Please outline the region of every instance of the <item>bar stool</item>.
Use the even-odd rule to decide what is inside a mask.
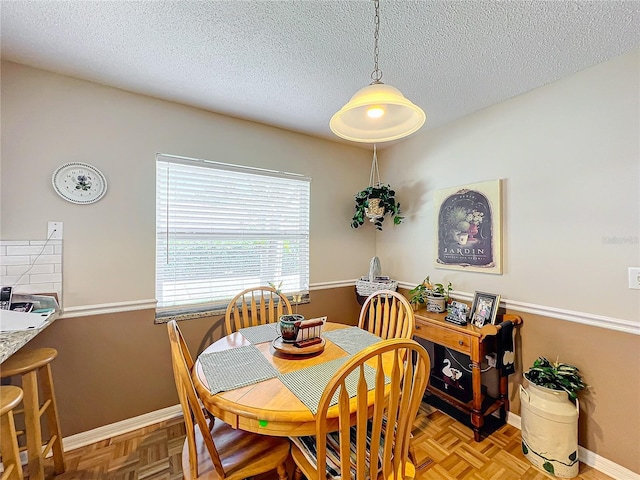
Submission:
[[[25,429],[28,457],[28,472],[30,480],[44,480],[44,469],[43,460],[51,450],[53,456],[55,473],[60,474],[65,471],[65,467],[61,436],[50,364],[57,356],[57,351],[52,348],[40,348],[33,350],[21,350],[9,357],[2,365],[0,371],[0,378],[20,376],[22,381],[23,399],[23,408],[25,419]],[[46,444],[43,444],[41,422],[41,417],[46,413],[49,438]],[[40,398],[38,386],[38,379],[42,388],[42,398]]]
[[[20,388],[13,386],[0,386],[0,450],[4,471],[0,479],[3,480],[23,480],[23,474],[14,420],[13,411],[20,403],[23,397],[23,393]]]

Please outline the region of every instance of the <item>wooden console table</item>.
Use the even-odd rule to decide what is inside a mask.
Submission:
[[[479,328],[472,325],[460,326],[444,320],[446,313],[438,314],[422,309],[415,312],[416,327],[414,332],[415,336],[469,356],[471,364],[472,376],[471,384],[473,397],[471,401],[464,402],[429,383],[427,389],[428,393],[436,396],[459,411],[469,415],[474,432],[474,437],[477,442],[482,439],[480,429],[485,425],[485,418],[499,410],[500,420],[503,425],[506,420],[506,413],[509,409],[508,390],[508,379],[499,372],[499,397],[494,399],[486,396],[482,393],[481,372],[481,363],[487,353],[495,351],[500,328],[499,324],[508,321],[516,325],[523,323],[520,316],[508,314],[498,315],[495,325],[489,325]]]

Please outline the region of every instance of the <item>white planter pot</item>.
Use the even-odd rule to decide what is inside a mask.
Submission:
[[[441,313],[445,311],[446,307],[446,302],[444,297],[434,297],[428,296],[427,299],[426,310],[432,312]]]
[[[536,385],[531,382],[527,381],[527,387],[520,386],[522,447],[525,455],[534,466],[550,474],[564,478],[572,478],[577,476],[579,472],[578,451],[578,428],[579,406],[577,399],[575,405],[569,400],[566,392],[554,390]]]

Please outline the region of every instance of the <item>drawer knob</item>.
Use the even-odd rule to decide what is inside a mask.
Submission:
[[[464,344],[463,340],[459,340],[458,343],[458,344],[462,346],[463,344],[464,346]]]

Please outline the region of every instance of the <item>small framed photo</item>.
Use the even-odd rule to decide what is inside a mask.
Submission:
[[[469,307],[467,304],[455,301],[453,301],[450,306],[447,314],[444,320],[460,325],[467,325],[467,318]]]
[[[499,307],[500,295],[475,291],[475,294],[471,310],[471,315],[470,320],[473,325],[480,328],[488,324],[494,324],[498,308]]]

